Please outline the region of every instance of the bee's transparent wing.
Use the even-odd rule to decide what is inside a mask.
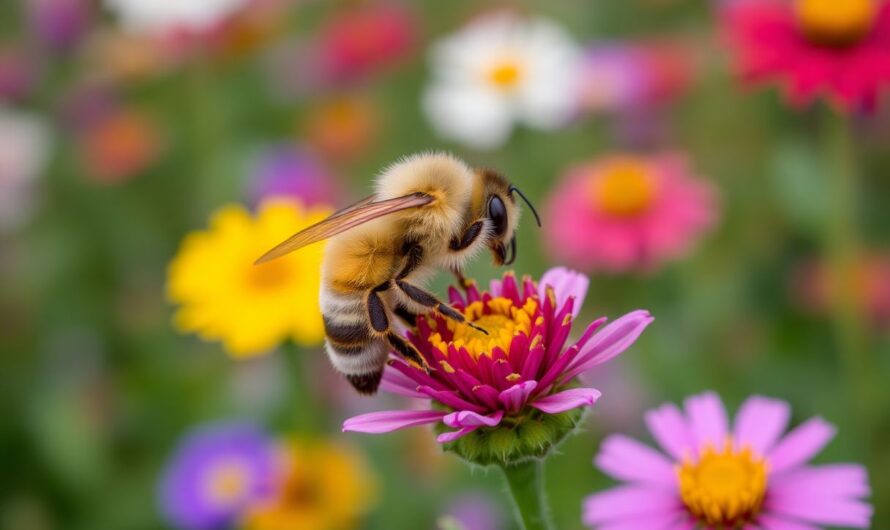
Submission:
[[[337,213],[326,219],[295,234],[260,257],[255,263],[258,264],[270,261],[309,245],[329,238],[375,219],[404,210],[424,206],[433,201],[433,197],[423,193],[415,193],[407,196],[375,202],[363,201]]]

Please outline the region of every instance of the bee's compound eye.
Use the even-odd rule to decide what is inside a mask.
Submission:
[[[488,215],[493,224],[495,231],[497,235],[503,235],[507,229],[507,212],[506,207],[502,199],[495,195],[490,199],[488,207]]]

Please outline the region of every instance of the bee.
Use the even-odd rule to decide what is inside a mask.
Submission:
[[[488,169],[472,169],[457,157],[442,153],[421,153],[404,158],[383,170],[377,178],[373,195],[292,236],[259,258],[257,264],[267,262],[319,241],[330,239],[324,253],[319,301],[324,321],[327,355],[334,366],[360,394],[374,394],[380,384],[389,353],[393,351],[416,366],[429,370],[420,352],[394,328],[395,318],[414,326],[417,314],[433,310],[456,322],[465,322],[464,315],[421,286],[438,270],[451,270],[467,286],[461,271],[466,262],[481,251],[490,250],[496,265],[511,265],[516,257],[516,232],[520,215],[516,195],[530,207],[540,227],[539,216],[526,196],[499,173]]]

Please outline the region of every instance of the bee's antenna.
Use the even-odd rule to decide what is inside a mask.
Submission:
[[[514,185],[510,185],[508,190],[510,194],[517,193],[530,208],[536,220],[536,222],[539,228],[542,227],[541,220],[534,206],[521,190]]]

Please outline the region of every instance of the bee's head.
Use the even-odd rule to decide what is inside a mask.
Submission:
[[[512,265],[516,258],[516,230],[518,226],[520,215],[520,211],[517,202],[518,197],[527,203],[533,214],[539,227],[541,226],[540,219],[534,207],[525,195],[515,186],[511,184],[501,175],[491,170],[483,170],[481,174],[482,182],[482,202],[479,206],[482,210],[482,216],[488,221],[489,237],[489,247],[493,254],[496,265]]]

